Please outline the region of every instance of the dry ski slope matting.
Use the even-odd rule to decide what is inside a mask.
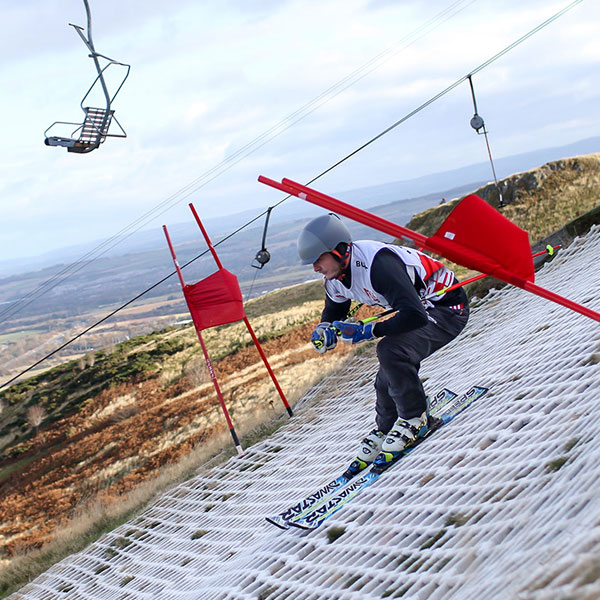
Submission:
[[[195,477],[164,494],[151,508],[74,556],[66,558],[18,592],[12,599],[172,599],[289,600],[406,598],[410,599],[600,599],[600,326],[596,322],[518,289],[508,287],[491,293],[473,311],[469,324],[459,339],[424,362],[421,373],[431,394],[445,386],[460,393],[473,384],[489,386],[491,391],[417,449],[316,531],[278,530],[264,520],[339,474],[372,424],[374,396],[372,384],[377,365],[372,347],[311,390],[297,408],[297,416],[270,438],[249,449],[245,456],[202,471]],[[560,253],[536,275],[540,284],[597,310],[600,306],[600,228],[596,228]]]

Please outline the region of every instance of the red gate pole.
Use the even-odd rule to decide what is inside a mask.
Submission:
[[[398,238],[404,238],[412,240],[418,247],[426,247],[428,238],[423,234],[413,231],[361,209],[302,185],[284,178],[281,183],[261,175],[257,180],[269,186],[317,205],[328,210],[332,210],[358,222]]]
[[[281,388],[269,363],[260,343],[253,330],[247,317],[245,315],[244,321],[255,345],[271,378],[290,417],[293,417],[293,412]]]
[[[244,321],[254,343],[273,382],[288,413],[290,417],[293,416],[293,412],[287,400],[283,391],[280,386],[270,365],[260,343],[253,330],[246,316],[244,316]],[[192,203],[190,203],[189,206],[210,250],[219,269],[223,269],[223,266],[199,217]]]
[[[428,237],[413,231],[317,191],[291,180],[284,178],[281,183],[260,175],[258,181],[288,194],[294,195],[300,198],[329,210],[333,210],[339,214],[398,238],[407,238],[414,241],[417,245],[467,267],[483,270],[471,264],[473,257],[490,258],[476,251],[471,252],[469,261],[465,261],[465,254],[460,258],[457,247],[453,252],[449,252],[447,241],[434,236]],[[543,288],[517,275],[500,266],[490,273],[498,279],[552,301],[594,320],[600,322],[600,313]]]
[[[223,266],[220,260],[216,251],[213,246],[209,237],[197,213],[195,208],[191,202],[189,206],[198,225],[201,231],[217,265],[218,269],[223,269]]]
[[[183,291],[185,284],[180,266],[177,259],[167,228],[164,224],[163,229],[171,254],[180,282]]]
[[[201,332],[194,322],[196,332],[198,336],[203,352],[209,373],[214,386],[231,435],[238,454],[241,456],[244,452],[238,437],[226,406],[207,350]],[[167,241],[177,272],[183,292],[185,284],[181,270],[177,260],[173,246],[166,226],[162,225]]]
[[[223,398],[209,355],[200,331],[196,329],[201,346],[203,351],[210,376],[214,386],[222,409],[225,416],[228,427],[238,454],[238,455],[242,456],[244,452],[238,437]]]

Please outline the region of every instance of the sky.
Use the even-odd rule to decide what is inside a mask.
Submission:
[[[82,155],[43,145],[44,131],[55,121],[83,122],[80,102],[96,73],[85,46],[69,23],[87,27],[83,0],[0,0],[2,35],[0,39],[0,113],[2,117],[2,143],[0,147],[0,260],[38,255],[62,247],[108,238],[124,230],[155,228],[190,220],[188,202],[193,202],[202,219],[255,209],[257,215],[283,198],[280,193],[256,182],[258,175],[308,181],[414,110],[564,7],[570,1],[420,0],[218,0],[165,2],[156,0],[90,0],[95,51],[132,66],[130,74],[112,107],[128,138],[107,140],[97,151]],[[570,143],[600,134],[600,41],[597,34],[600,2],[584,0],[555,21],[473,77],[479,113],[485,120],[495,158]],[[484,140],[468,125],[474,110],[467,81],[321,178],[314,187],[334,195],[342,191],[408,179],[488,160]],[[112,92],[124,70],[113,64],[106,74]]]

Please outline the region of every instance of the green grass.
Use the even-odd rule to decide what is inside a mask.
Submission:
[[[420,547],[421,550],[428,549],[432,547],[445,536],[447,530],[443,529],[436,533],[429,536],[428,538]]]
[[[573,438],[567,442],[564,447],[564,451],[566,452],[570,452],[579,441],[579,438]]]
[[[46,409],[47,417],[43,423],[47,424],[79,408],[89,397],[117,384],[150,377],[159,371],[161,365],[167,358],[184,350],[187,345],[181,340],[163,339],[169,329],[129,340],[114,347],[111,352],[98,351],[94,355],[94,364],[81,369],[75,360],[54,367],[45,372],[18,383],[0,392],[0,401],[14,410],[8,411],[0,421],[0,437],[19,430],[19,434],[11,442],[12,451],[5,447],[0,457],[15,458],[24,449],[18,445],[23,444],[32,433],[31,428],[21,429],[27,424],[26,413],[28,407],[37,404]],[[150,350],[138,350],[149,343],[153,345]]]
[[[200,539],[201,538],[209,532],[205,530],[199,530],[193,533],[191,537],[192,540]]]
[[[453,512],[447,517],[446,522],[446,526],[461,526],[467,523],[470,517],[461,513],[457,512]]]

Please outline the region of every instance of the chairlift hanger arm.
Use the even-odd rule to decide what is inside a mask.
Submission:
[[[504,205],[502,191],[498,182],[496,172],[489,142],[487,132],[483,118],[478,114],[476,98],[472,78],[473,73],[471,73],[466,76],[469,82],[472,99],[474,110],[474,115],[470,121],[471,126],[479,135],[483,134],[486,144],[489,159],[495,184],[498,194],[498,199],[499,207],[503,209]]]
[[[474,109],[474,114],[478,114],[477,106],[476,101],[473,83],[472,80],[472,74],[467,74],[467,78],[469,82],[472,98]]]
[[[98,59],[98,55],[95,50],[92,37],[92,24],[91,13],[88,0],[83,0],[86,11],[87,19],[87,38],[83,32],[83,28],[77,25],[71,24],[82,40],[90,52],[91,57],[94,62],[106,101],[106,107],[107,113],[110,109],[111,100],[103,75],[103,70],[100,66]]]
[[[255,260],[257,264],[251,263],[254,268],[261,269],[269,262],[270,258],[270,254],[266,248],[266,239],[271,211],[275,208],[272,206],[268,208],[264,227],[263,232],[261,249],[257,253],[254,260]]]
[[[477,105],[476,100],[472,78],[472,74],[468,74],[467,78],[469,82],[471,93],[474,110],[474,115],[470,122],[471,127],[476,130],[477,134],[486,134],[485,123],[482,117],[478,113]]]
[[[262,243],[262,249],[265,250],[266,248],[266,239],[269,221],[271,212],[273,208],[272,206],[268,208],[266,216],[265,224],[263,232]]]

